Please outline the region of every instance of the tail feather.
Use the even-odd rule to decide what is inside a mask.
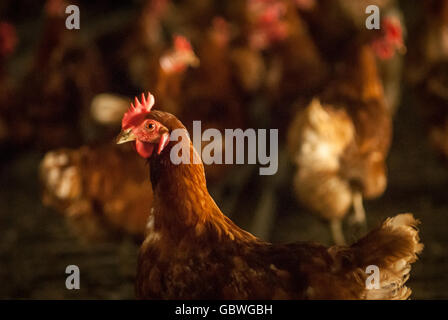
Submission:
[[[392,218],[388,218],[381,226],[371,231],[364,237],[349,247],[333,246],[328,251],[333,258],[333,272],[338,275],[337,279],[343,278],[348,283],[343,283],[343,288],[351,288],[350,294],[345,294],[344,298],[356,299],[391,300],[403,300],[409,298],[412,292],[405,284],[410,276],[411,264],[418,259],[418,255],[423,249],[423,245],[420,241],[417,228],[419,221],[414,218],[412,214],[401,214]],[[379,273],[377,286],[367,286],[376,283],[370,277],[376,269]],[[353,287],[353,278],[358,283]]]
[[[378,267],[380,271],[380,289],[366,289],[364,292],[366,299],[407,299],[413,291],[404,285],[410,276],[411,264],[418,259],[418,255],[423,249],[423,245],[420,241],[417,227],[420,222],[414,218],[412,214],[407,213],[398,215],[392,218],[388,218],[380,227],[372,231],[350,247],[353,252],[357,266],[365,269],[368,265],[373,265]]]

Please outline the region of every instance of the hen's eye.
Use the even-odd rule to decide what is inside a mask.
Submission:
[[[150,130],[154,129],[154,127],[155,127],[153,123],[147,123],[146,126],[146,128]]]

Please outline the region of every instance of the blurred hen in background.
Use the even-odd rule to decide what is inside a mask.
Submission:
[[[413,89],[420,105],[420,110],[425,123],[430,144],[446,163],[448,159],[448,1],[444,0],[434,0],[419,3],[423,14],[416,23],[413,31],[418,45],[413,46],[409,53],[407,61],[408,65],[406,76],[409,84]]]
[[[44,25],[32,65],[16,92],[27,92],[31,94],[15,94],[16,98],[10,101],[7,116],[6,136],[2,141],[17,150],[23,147],[34,147],[44,151],[55,147],[79,145],[83,138],[83,132],[88,129],[89,106],[93,96],[106,88],[106,82],[105,73],[97,50],[77,33],[72,32],[65,27],[65,8],[68,4],[63,0],[47,0],[44,10]]]
[[[279,132],[282,144],[288,132],[288,147],[294,163],[299,167],[294,183],[296,194],[309,207],[327,217],[337,216],[332,225],[334,238],[339,243],[344,242],[339,219],[348,212],[352,202],[355,206],[358,222],[363,225],[362,195],[368,198],[376,197],[383,193],[386,185],[385,161],[391,138],[390,122],[399,101],[400,81],[400,66],[404,49],[401,15],[394,1],[374,1],[384,12],[381,32],[365,29],[365,3],[337,1],[320,1],[303,4],[299,2],[294,6],[289,2],[276,2],[284,5],[283,20],[276,23],[284,23],[285,34],[273,52],[268,52],[280,66],[273,88],[276,88],[270,96],[274,128],[290,128]],[[328,114],[317,99],[310,102],[312,98],[326,96],[330,103],[346,104],[369,104],[375,98],[380,108],[348,107],[353,110],[344,115],[339,111],[327,117],[328,124],[317,116]],[[276,183],[281,185],[288,182],[285,165],[281,165]],[[360,48],[365,45],[372,47],[378,59],[370,57]],[[356,177],[338,179],[333,173],[340,170]],[[358,144],[357,151],[348,156],[346,147],[352,143]],[[306,122],[307,117],[312,121],[320,121],[320,129]],[[264,219],[272,222],[272,217],[263,219],[260,215],[255,217],[255,223]],[[309,129],[316,130],[312,136],[302,134]],[[330,196],[328,188],[332,189],[340,198]],[[347,180],[358,180],[356,188]],[[361,190],[352,196],[352,188]],[[326,154],[322,151],[327,147],[332,151]],[[372,94],[357,94],[363,90]],[[280,164],[284,158],[280,149]],[[342,165],[348,158],[351,164]],[[356,67],[349,66],[357,60]],[[267,234],[266,229],[261,234]]]
[[[346,52],[339,49],[351,42],[353,37],[360,32],[366,31],[365,24],[367,15],[366,8],[371,5],[375,5],[379,8],[381,18],[388,17],[388,19],[382,24],[382,28],[389,28],[391,32],[404,33],[403,15],[396,0],[362,0],[356,1],[334,0],[323,0],[316,1],[314,6],[306,10],[302,10],[303,17],[309,24],[311,33],[321,54],[329,64],[334,66]],[[384,54],[388,55],[388,59],[382,59],[377,62],[384,89],[386,104],[393,116],[400,101],[401,83],[401,75],[403,54],[393,55],[384,51]],[[398,33],[396,37],[402,37]],[[401,50],[405,50],[404,45]]]
[[[377,67],[376,57],[381,59],[393,56],[394,52],[402,46],[402,39],[396,39],[387,27],[377,34],[360,32],[353,42],[347,46],[343,63],[338,69],[334,80],[330,82],[322,93],[311,102],[307,108],[299,110],[289,130],[289,147],[293,162],[298,166],[294,181],[294,185],[298,198],[308,207],[330,222],[332,234],[335,242],[341,244],[345,242],[341,224],[341,220],[347,213],[350,208],[354,209],[354,222],[365,224],[365,214],[362,203],[362,198],[374,198],[380,196],[386,188],[387,178],[385,162],[390,144],[392,123],[391,115],[386,103],[383,86]],[[386,19],[383,24],[390,23]]]
[[[120,239],[124,235],[131,236],[137,240],[142,240],[150,207],[152,202],[152,191],[150,183],[145,179],[148,168],[139,158],[135,157],[135,151],[127,147],[117,148],[108,144],[94,147],[84,146],[78,149],[59,149],[46,154],[40,166],[40,176],[43,186],[43,203],[64,214],[70,227],[82,239],[87,241]]]

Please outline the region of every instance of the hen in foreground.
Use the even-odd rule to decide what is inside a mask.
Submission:
[[[305,242],[277,245],[265,242],[238,227],[221,212],[207,191],[203,165],[190,140],[182,123],[174,116],[165,112],[151,111],[155,98],[149,93],[147,99],[144,95],[141,102],[137,100],[123,117],[122,130],[117,139],[117,143],[133,141],[139,154],[150,162],[150,177],[154,194],[153,206],[148,223],[147,236],[141,247],[139,256],[136,289],[138,298],[171,299],[372,299],[407,299],[412,291],[404,285],[409,276],[410,264],[416,261],[423,247],[419,241],[418,232],[415,227],[418,223],[411,214],[404,214],[388,219],[379,227],[351,246],[335,246],[328,248],[318,244]],[[380,271],[380,289],[366,289],[366,267],[370,265],[376,265]],[[172,132],[181,133],[179,141],[171,141],[170,136]],[[175,165],[179,155],[183,161]]]

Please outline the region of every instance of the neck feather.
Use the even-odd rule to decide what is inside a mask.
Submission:
[[[173,164],[170,158],[170,151],[173,146],[172,141],[159,156],[153,156],[150,161],[151,179],[154,192],[154,204],[152,212],[156,231],[167,234],[172,239],[180,239],[186,236],[195,237],[212,237],[218,239],[255,239],[254,236],[242,230],[222,213],[207,190],[204,168],[202,162],[194,165],[191,160],[190,164]],[[189,139],[183,143],[188,143],[190,152],[190,158],[199,157]]]

